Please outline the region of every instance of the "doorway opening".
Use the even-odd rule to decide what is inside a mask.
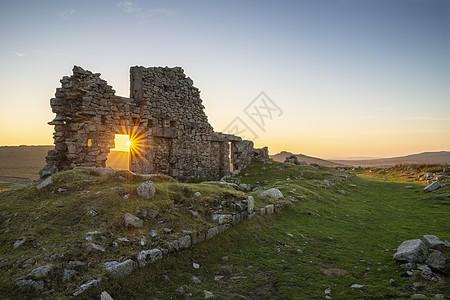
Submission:
[[[130,140],[130,136],[122,134],[116,134],[114,142],[115,146],[114,148],[110,149],[110,153],[108,154],[106,163],[106,167],[110,167],[114,169],[130,170],[130,147],[132,146],[132,142]]]

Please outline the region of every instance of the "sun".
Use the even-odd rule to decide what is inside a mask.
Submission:
[[[129,148],[132,144],[132,142],[131,141],[127,141],[127,145]]]

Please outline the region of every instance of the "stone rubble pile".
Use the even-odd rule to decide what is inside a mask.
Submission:
[[[440,282],[444,279],[434,272],[446,275],[450,275],[450,259],[443,254],[444,248],[450,246],[446,243],[442,242],[439,238],[433,235],[425,235],[420,239],[408,240],[403,242],[398,248],[396,253],[393,255],[393,259],[402,264],[399,266],[407,271],[407,275],[410,276],[414,274],[414,272],[420,272],[420,275],[423,280],[433,282]]]

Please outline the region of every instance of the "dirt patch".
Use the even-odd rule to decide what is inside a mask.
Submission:
[[[321,272],[328,276],[340,275],[344,275],[347,274],[347,271],[343,269],[336,268],[332,268],[324,269],[326,268],[321,268]]]

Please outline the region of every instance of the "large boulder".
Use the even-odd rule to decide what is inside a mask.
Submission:
[[[137,263],[134,261],[130,259],[129,259],[125,261],[121,263],[120,263],[116,261],[112,261],[104,263],[104,267],[110,272],[113,278],[122,278],[131,274],[137,267]]]
[[[445,245],[439,238],[434,235],[424,235],[423,238],[423,240],[428,249],[435,249],[441,251],[442,251]]]
[[[450,260],[441,252],[437,250],[436,250],[431,253],[426,262],[427,264],[432,270],[440,272],[446,273],[448,274],[450,270]]]
[[[428,256],[428,252],[426,247],[422,240],[418,239],[410,240],[405,241],[398,247],[397,252],[393,255],[394,260],[404,262],[424,262]]]
[[[424,188],[425,193],[426,192],[430,192],[435,190],[441,187],[441,185],[439,181],[436,181],[432,182]]]
[[[137,187],[137,192],[138,196],[143,198],[150,199],[154,196],[156,191],[154,183],[150,180],[147,180]]]
[[[266,190],[264,191],[259,194],[258,195],[258,196],[263,198],[266,197],[278,198],[282,198],[284,197],[280,190],[277,188],[272,188],[268,190]]]

